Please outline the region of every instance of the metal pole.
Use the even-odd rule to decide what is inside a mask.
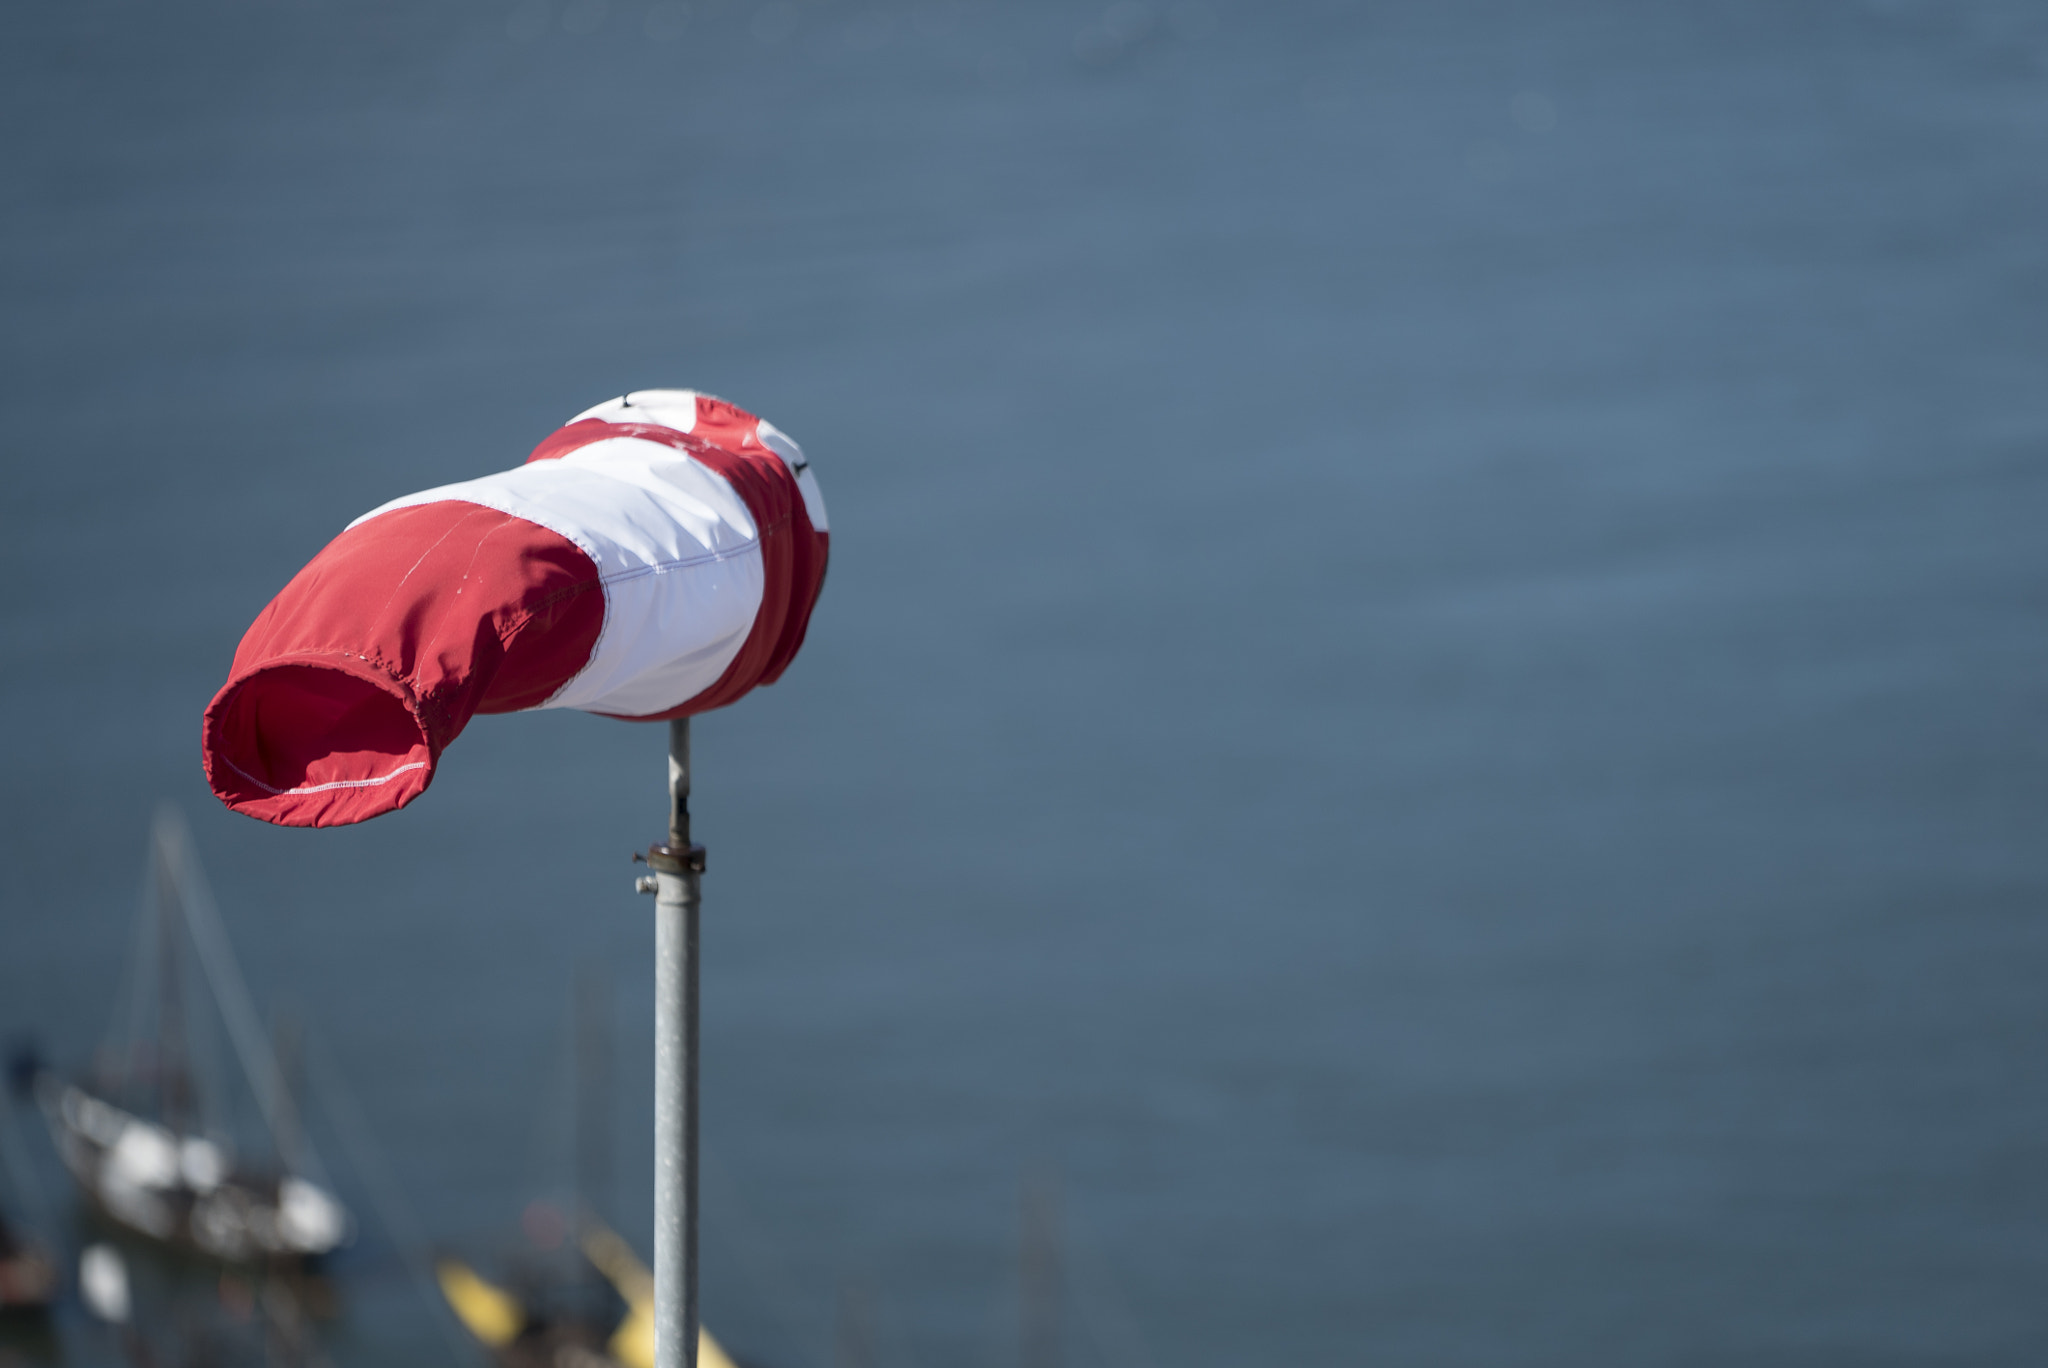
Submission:
[[[697,1282],[696,1275],[698,1036],[698,956],[700,884],[705,850],[690,841],[688,805],[690,763],[689,720],[671,721],[669,753],[670,814],[668,839],[647,851],[656,896],[655,1305],[655,1368],[695,1368],[698,1342]]]

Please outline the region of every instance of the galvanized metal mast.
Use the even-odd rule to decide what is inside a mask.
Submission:
[[[698,1342],[696,1255],[697,1241],[698,964],[700,881],[705,864],[703,847],[691,843],[688,804],[690,784],[690,721],[683,717],[670,723],[669,766],[670,815],[667,842],[651,847],[647,854],[656,896],[656,1040],[654,1277],[656,1326],[655,1368],[695,1368]]]

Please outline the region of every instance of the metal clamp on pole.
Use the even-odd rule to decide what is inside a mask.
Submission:
[[[698,969],[700,878],[705,866],[705,849],[690,842],[688,799],[690,783],[690,731],[687,717],[670,723],[669,770],[670,815],[668,841],[651,847],[646,855],[656,896],[655,1302],[655,1368],[696,1368],[698,1341],[696,1256],[697,1230]]]

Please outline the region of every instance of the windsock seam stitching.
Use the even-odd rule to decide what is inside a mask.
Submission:
[[[657,575],[701,565],[712,564],[753,554],[760,554],[761,548],[758,539],[743,544],[700,555],[673,560],[657,562],[601,575],[599,583],[609,585],[652,575]]]
[[[427,767],[427,761],[410,762],[385,775],[368,779],[335,781],[289,789],[276,788],[250,774],[222,754],[221,761],[251,783],[274,796],[318,793],[337,789],[377,787],[411,771]]]

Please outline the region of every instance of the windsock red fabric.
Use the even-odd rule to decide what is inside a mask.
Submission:
[[[798,445],[768,423],[724,401],[689,391],[639,391],[590,409],[550,436],[516,469],[399,498],[357,519],[307,565],[259,615],[239,645],[228,680],[203,715],[203,761],[212,790],[230,809],[285,826],[352,824],[404,806],[428,787],[443,751],[475,714],[566,707],[632,720],[661,720],[721,707],[780,676],[800,648],[826,566],[830,538],[822,495]]]

